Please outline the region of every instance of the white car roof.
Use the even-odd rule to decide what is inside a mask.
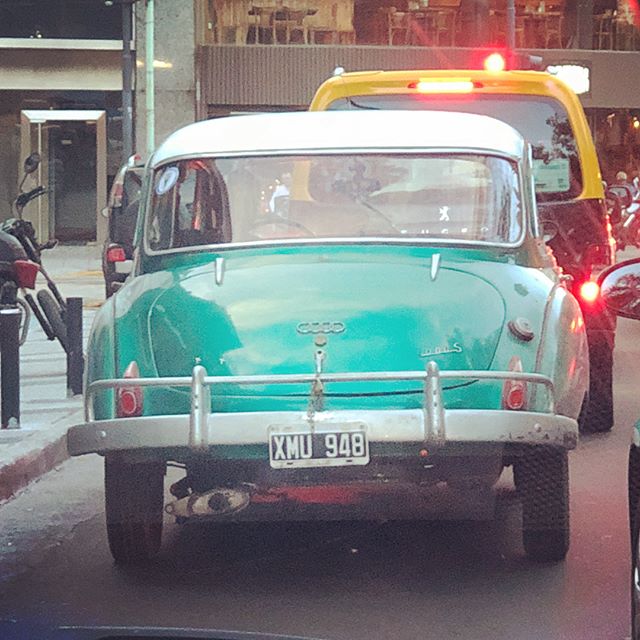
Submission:
[[[156,167],[179,158],[233,155],[246,155],[295,152],[307,153],[356,150],[362,151],[386,149],[460,149],[494,153],[518,159],[524,154],[524,140],[518,132],[506,123],[490,117],[473,114],[452,112],[402,111],[386,111],[349,112],[345,111],[281,113],[225,117],[195,123],[175,131],[158,147],[151,160],[151,166]]]

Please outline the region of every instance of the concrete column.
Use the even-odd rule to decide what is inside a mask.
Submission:
[[[576,37],[575,41],[577,49],[584,49],[588,50],[593,48],[593,18],[594,0],[578,0],[576,10]]]
[[[195,15],[193,2],[175,2],[175,0],[155,0],[155,125],[155,140],[156,146],[177,128],[195,121],[196,114],[195,69]],[[138,147],[136,151],[144,151],[140,146],[146,139],[145,98],[145,78],[144,57],[139,53],[144,51],[145,43],[144,23],[145,11],[144,1],[136,4],[136,48],[138,52],[136,73],[135,128]]]

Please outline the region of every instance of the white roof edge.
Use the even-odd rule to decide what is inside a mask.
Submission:
[[[496,119],[476,114],[428,111],[377,111],[361,112],[332,111],[328,112],[299,112],[226,117],[194,123],[180,129],[168,137],[153,154],[150,165],[157,166],[178,158],[214,155],[247,155],[294,152],[320,153],[324,151],[391,149],[399,150],[438,149],[461,149],[495,153],[512,157],[522,157],[525,147],[523,137],[510,126]]]

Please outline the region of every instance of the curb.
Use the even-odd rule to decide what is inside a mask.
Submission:
[[[70,414],[61,418],[45,429],[32,430],[22,441],[12,445],[0,445],[0,504],[12,497],[20,490],[64,461],[69,458],[66,440],[67,431],[72,426],[82,422],[82,409],[79,407]]]

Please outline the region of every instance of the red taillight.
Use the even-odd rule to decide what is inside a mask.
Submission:
[[[594,302],[598,299],[600,292],[600,287],[597,282],[590,280],[582,283],[580,287],[580,298],[584,301],[590,303]]]
[[[21,288],[35,289],[35,282],[40,268],[38,264],[28,260],[14,260],[14,266],[17,285]]]
[[[499,54],[501,53],[494,52],[487,57],[484,61],[484,70],[491,72],[500,72],[506,70],[506,61],[503,55]]]
[[[143,395],[141,387],[135,386],[133,387],[127,387],[118,389],[117,394],[117,413],[118,417],[128,417],[141,416],[143,409]],[[137,362],[132,361],[125,370],[123,378],[140,378]]]
[[[510,410],[521,410],[526,406],[527,390],[527,383],[519,380],[506,380],[503,386],[502,402],[503,408]],[[507,370],[517,372],[522,372],[522,364],[520,358],[513,356]]]
[[[122,262],[126,261],[126,256],[125,252],[123,248],[119,246],[111,246],[107,251],[106,258],[108,262],[113,263],[118,262]]]

